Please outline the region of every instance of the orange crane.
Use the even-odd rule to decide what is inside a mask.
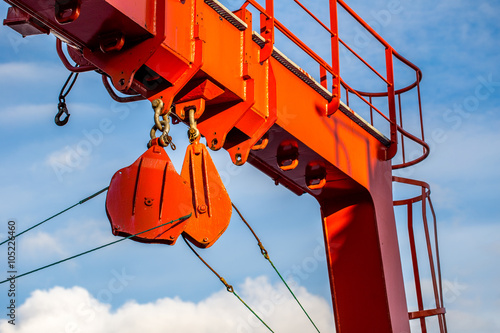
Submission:
[[[142,235],[137,241],[173,244],[182,233],[197,247],[210,247],[226,229],[231,215],[231,202],[200,137],[204,137],[211,150],[225,148],[236,166],[249,163],[297,195],[311,194],[320,203],[333,306],[337,332],[410,332],[409,320],[418,319],[423,333],[431,316],[437,318],[440,332],[446,332],[436,232],[431,236],[426,207],[432,207],[427,183],[392,176],[393,170],[412,166],[426,158],[430,150],[424,139],[420,93],[421,71],[398,53],[342,0],[328,0],[322,5],[330,20],[326,24],[299,0],[294,0],[297,9],[313,20],[317,29],[328,36],[323,42],[331,55],[330,59],[323,58],[276,18],[273,1],[247,0],[233,13],[216,0],[4,0],[11,5],[4,23],[24,36],[53,33],[57,38],[57,53],[70,72],[95,71],[102,76],[104,85],[112,97],[120,103],[146,99],[152,101],[155,114],[149,149],[132,165],[117,172],[111,182],[106,204],[114,235],[130,235],[192,211],[192,218]],[[409,231],[418,310],[408,313],[393,205],[407,206]],[[435,308],[424,308],[413,230],[413,205],[421,202],[427,249],[432,277]],[[378,71],[339,36],[339,11],[355,20],[365,34],[376,41],[385,70]],[[352,55],[361,69],[370,71],[384,89],[369,92],[351,87],[341,74],[340,50]],[[175,171],[163,147],[172,144],[168,133],[171,120],[188,124],[190,141],[181,175]],[[317,73],[307,73],[275,46],[279,36],[296,46],[316,68]],[[409,103],[418,115],[410,120],[420,124],[419,134],[412,134],[403,128],[403,105],[407,95],[414,99]],[[393,181],[419,187],[422,193],[414,198],[393,201]],[[401,87],[395,80],[395,65],[404,67],[414,75],[413,83]],[[67,109],[61,104],[56,119],[62,126],[68,119]],[[421,154],[409,157],[404,143],[419,145]],[[76,65],[72,65],[63,51],[62,43],[67,44],[67,53]],[[115,90],[128,96],[117,96]]]

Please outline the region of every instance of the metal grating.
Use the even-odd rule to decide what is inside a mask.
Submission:
[[[247,24],[244,22],[218,1],[216,0],[204,0],[205,3],[210,7],[216,11],[219,15],[225,19],[239,30],[242,31],[248,28]]]

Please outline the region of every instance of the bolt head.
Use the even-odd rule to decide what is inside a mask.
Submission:
[[[203,204],[200,205],[199,204],[197,208],[199,213],[202,214],[206,212],[207,212],[207,206]]]

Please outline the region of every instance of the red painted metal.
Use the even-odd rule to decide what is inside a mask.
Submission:
[[[188,183],[177,173],[170,159],[163,148],[159,146],[156,139],[148,150],[130,166],[119,170],[111,180],[106,200],[106,210],[112,227],[113,235],[128,236],[138,233],[192,212],[191,193]],[[137,241],[151,243],[161,243],[173,245],[188,223],[190,219],[167,225],[132,238]]]
[[[409,314],[409,318],[411,319],[415,319],[420,318],[429,317],[437,315],[444,315],[446,312],[444,308],[439,308],[441,309],[431,309],[420,311],[410,312]]]
[[[181,177],[186,180],[191,189],[192,199],[192,210],[194,213],[184,231],[185,237],[195,245],[202,248],[206,248],[214,244],[227,228],[229,224],[232,211],[231,201],[213,162],[204,144],[197,142],[188,145],[181,173]]]
[[[425,182],[399,177],[393,177],[394,182],[419,187],[421,190],[421,194],[411,198],[394,201],[394,206],[407,206],[407,211],[408,231],[415,287],[417,301],[418,311],[409,312],[409,319],[419,319],[421,332],[427,332],[427,317],[437,316],[440,332],[447,332],[445,316],[446,311],[444,307],[442,281],[440,263],[438,240],[438,234],[436,217],[430,197],[430,186]],[[422,289],[419,262],[417,258],[417,245],[415,241],[415,225],[413,217],[413,207],[416,203],[421,205],[422,225],[426,242],[426,248],[432,284],[435,308],[433,309],[424,309],[424,295]],[[430,230],[427,215],[427,204],[431,209],[434,240],[431,239]]]
[[[6,19],[3,22],[4,25],[8,26],[14,30],[19,33],[24,37],[33,35],[44,34],[49,34],[50,30],[43,24],[28,13],[25,12],[16,7],[10,7],[8,10]]]
[[[62,42],[60,39],[56,39],[56,49],[57,53],[63,64],[69,71],[77,73],[95,70],[98,68],[92,65],[87,62],[84,62],[84,58],[83,60],[82,58],[80,63],[76,63],[80,66],[74,66],[70,64],[70,63],[66,57],[62,49]],[[86,63],[83,66],[82,63]],[[70,50],[68,46],[68,51]]]
[[[67,0],[63,2],[61,1],[56,1],[54,6],[55,10],[55,18],[59,24],[65,24],[73,22],[79,17],[81,9],[81,2],[78,0]]]
[[[28,24],[38,22],[52,31],[82,56],[72,58],[81,66],[94,66],[111,78],[114,88],[123,93],[163,101],[165,114],[175,104],[175,113],[187,124],[186,108],[195,107],[198,128],[212,149],[226,148],[234,164],[241,165],[247,161],[296,194],[308,193],[319,201],[322,213],[327,256],[337,332],[409,332],[409,319],[437,315],[442,333],[446,331],[440,280],[439,257],[432,263],[438,276],[433,281],[437,311],[424,310],[408,315],[392,201],[392,170],[412,166],[426,158],[429,153],[429,146],[424,142],[420,90],[421,71],[398,53],[342,0],[329,0],[327,9],[330,20],[326,24],[297,0],[298,8],[318,22],[319,29],[327,31],[330,37],[325,42],[332,52],[331,62],[324,59],[276,18],[273,0],[265,0],[265,8],[254,0],[247,0],[239,10],[231,13],[216,0],[152,0],[133,2],[122,0],[81,0],[81,6],[68,8],[63,17],[77,11],[71,22],[60,24],[54,17],[53,1],[23,0],[7,0],[29,16]],[[114,232],[123,235],[143,230],[142,225],[157,225],[159,213],[182,216],[194,210],[197,218],[186,224],[186,234],[201,248],[213,244],[226,227],[228,198],[223,195],[220,202],[214,202],[214,192],[225,191],[213,168],[206,149],[198,142],[189,147],[182,173],[190,187],[172,170],[163,149],[153,147],[132,166],[113,177],[107,206],[111,224],[127,230]],[[338,20],[339,9],[352,17],[384,48],[385,72],[379,71],[339,37]],[[339,56],[341,46],[364,68],[370,70],[387,89],[373,92],[361,91],[341,78]],[[421,130],[418,136],[403,129],[402,105],[398,105],[401,119],[398,125],[396,98],[416,87]],[[319,82],[280,52],[275,44],[276,29],[301,49],[318,68]],[[416,81],[404,87],[398,86],[394,74],[395,60],[415,71]],[[151,234],[139,240],[172,243],[183,230],[184,224],[164,229],[165,235]],[[399,152],[403,163],[390,162],[406,139],[422,146],[422,155],[407,159],[407,149]],[[161,204],[174,204],[169,210],[145,207],[144,198],[150,191]],[[358,99],[371,115],[369,123],[349,107]],[[221,223],[212,227],[206,218],[220,208]],[[143,170],[142,164],[157,159],[160,169]],[[379,120],[384,121],[390,131],[382,133],[372,126]],[[261,17],[255,30],[249,7],[253,7]],[[166,198],[177,187],[181,198]],[[169,178],[166,183],[161,181],[161,167]],[[149,185],[142,185],[142,178],[155,178]],[[341,100],[341,86],[345,89],[346,106]],[[428,195],[423,193],[418,200],[430,203]],[[136,217],[134,206],[144,219]],[[426,233],[426,241],[429,249],[430,235]],[[433,249],[437,253],[437,238]],[[131,179],[141,180],[140,185]]]

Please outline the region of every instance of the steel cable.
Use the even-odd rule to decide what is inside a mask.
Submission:
[[[63,210],[44,220],[25,230],[15,235],[15,238],[17,238],[23,234],[41,225],[50,220],[79,205],[84,203],[97,196],[109,189],[109,186],[108,186],[87,197],[83,199],[71,206]],[[1,243],[0,242],[0,246],[12,239],[10,238],[9,238]]]
[[[139,235],[158,228],[163,226],[187,219],[193,214],[191,212],[190,214],[168,222],[159,225],[154,227],[132,235],[108,243],[97,247],[90,250],[85,251],[76,255],[63,259],[53,263],[33,270],[19,275],[15,275],[13,279],[17,279],[23,276],[29,275],[33,273],[37,272],[56,265],[70,260],[92,252],[96,251],[105,247],[112,245]],[[7,279],[0,282],[2,284],[11,280],[12,279]]]
[[[316,330],[318,332],[320,332],[316,325],[310,316],[300,302],[283,277],[282,276],[271,260],[267,251],[264,247],[262,243],[259,238],[246,220],[236,206],[232,203],[233,208],[234,208],[241,219],[252,233],[257,241],[262,253],[264,257],[271,265],[286,287],[300,307],[309,320]]]
[[[233,287],[231,286],[233,285],[228,284],[225,279],[212,268],[197,252],[183,235],[183,239],[194,254],[216,275],[225,286],[228,292],[232,293],[257,319],[271,332],[275,333],[274,332],[252,308],[235,292]]]

